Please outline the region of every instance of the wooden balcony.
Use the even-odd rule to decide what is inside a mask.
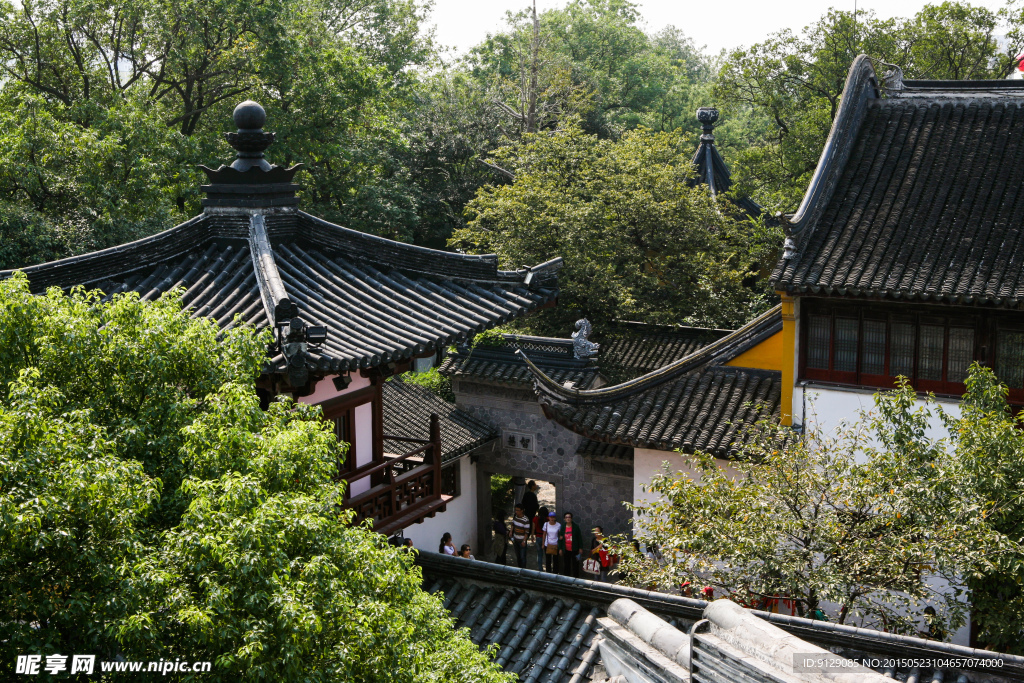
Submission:
[[[349,485],[346,489],[345,506],[356,511],[356,522],[372,519],[374,531],[389,535],[444,510],[451,496],[441,494],[441,477],[442,453],[438,414],[430,414],[430,440],[384,435],[385,440],[409,444],[415,446],[412,450],[396,457],[387,457],[385,461],[372,463],[356,470],[346,477]],[[349,492],[353,483],[367,478],[372,485],[369,490],[350,497]]]

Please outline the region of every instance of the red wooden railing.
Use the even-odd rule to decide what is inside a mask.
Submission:
[[[374,530],[381,531],[387,529],[389,533],[398,530],[389,528],[399,522],[410,524],[416,521],[417,512],[422,510],[424,515],[431,514],[441,501],[441,466],[442,454],[438,414],[432,414],[430,420],[430,440],[387,435],[383,437],[385,441],[418,444],[416,448],[397,457],[363,466],[350,473],[346,478],[348,482],[345,497],[345,506],[355,511],[357,523],[370,518],[374,521]],[[369,490],[355,495],[350,494],[352,484],[365,478],[374,483]],[[410,459],[422,454],[422,464]]]

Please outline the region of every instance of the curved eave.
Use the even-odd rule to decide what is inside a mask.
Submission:
[[[89,253],[16,269],[0,270],[0,280],[9,278],[16,272],[24,272],[29,279],[32,291],[37,292],[52,286],[67,288],[78,286],[90,287],[106,281],[108,274],[115,274],[122,277],[152,267],[158,263],[179,257],[195,248],[198,243],[205,241],[205,230],[200,229],[207,216],[201,214],[159,233],[124,244]],[[80,273],[85,275],[81,278],[75,276]],[[103,274],[94,275],[98,271]]]
[[[541,405],[545,416],[569,430],[595,441],[631,447],[690,453],[701,451],[720,458],[734,458],[738,456],[757,422],[770,418],[777,421],[781,408],[781,372],[719,367],[680,378],[664,388],[652,387],[640,396],[629,397],[599,406],[581,406],[554,401],[549,397],[541,397]]]
[[[620,384],[589,390],[570,389],[562,386],[548,376],[519,349],[515,353],[524,360],[534,377],[536,393],[542,398],[546,397],[575,404],[609,402],[628,397],[638,392],[650,389],[700,367],[714,362],[723,363],[737,356],[742,352],[782,329],[781,305],[778,305],[732,333],[704,347],[696,352],[654,371]]]
[[[880,98],[880,91],[871,60],[867,55],[860,54],[850,67],[838,110],[811,180],[796,213],[789,220],[792,238],[797,241],[797,251],[800,238],[812,230],[834,192],[850,154],[864,115],[867,100]],[[781,281],[790,259],[781,258],[769,280],[778,285]]]
[[[955,305],[996,307],[1010,309],[1020,309],[1024,304],[1024,298],[1017,296],[996,296],[980,294],[949,295],[932,293],[924,291],[896,291],[840,287],[806,285],[794,286],[788,282],[779,282],[777,287],[788,294],[828,297],[859,298],[873,300],[906,301]]]

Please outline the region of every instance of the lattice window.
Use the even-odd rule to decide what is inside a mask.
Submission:
[[[915,326],[908,322],[892,322],[891,328],[890,365],[889,376],[902,376],[912,379],[914,371]]]
[[[954,382],[965,382],[970,365],[974,358],[975,330],[968,328],[954,328],[949,329],[949,344],[947,366],[947,381]]]
[[[829,361],[831,336],[830,332],[831,320],[830,316],[810,315],[808,319],[809,325],[807,359],[807,367],[825,370],[829,369]]]
[[[835,338],[834,361],[833,370],[841,372],[857,372],[858,322],[856,318],[835,318]]]
[[[919,338],[918,375],[919,379],[931,381],[942,381],[943,359],[945,328],[937,325],[921,325]]]
[[[441,494],[456,497],[461,494],[461,488],[460,465],[459,460],[442,468],[441,475]]]
[[[328,418],[333,423],[334,433],[339,442],[350,443],[350,422],[348,410],[345,412]]]
[[[947,311],[867,305],[848,303],[810,302],[806,310],[802,377],[814,380],[892,388],[895,376],[906,376],[917,390],[960,395],[971,364],[976,358],[979,345],[985,345],[985,328],[982,316]],[[1024,369],[1021,369],[1019,381],[1024,381]]]
[[[866,374],[879,375],[885,374],[886,330],[886,321],[865,320],[863,324],[864,335],[862,353],[862,366],[861,371]]]
[[[1011,389],[1017,389],[1024,388],[1024,332],[1000,331],[998,337],[998,348],[996,366],[996,373],[999,379]]]

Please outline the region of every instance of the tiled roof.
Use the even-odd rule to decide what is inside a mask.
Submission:
[[[600,339],[599,364],[603,375],[613,383],[622,382],[648,373],[694,353],[708,344],[730,334],[729,330],[678,327],[624,322],[603,333]]]
[[[595,679],[595,665],[602,663],[596,640],[602,636],[602,627],[596,620],[607,616],[610,605],[619,598],[628,598],[686,633],[703,616],[708,603],[691,598],[465,559],[442,556],[431,552],[417,552],[416,563],[422,568],[424,588],[433,593],[441,592],[459,627],[469,628],[472,641],[483,648],[493,643],[499,647],[498,663],[507,671],[517,673],[522,683],[579,683]],[[935,681],[989,680],[993,673],[1005,680],[1024,680],[1024,658],[912,637],[774,613],[749,612],[799,638],[845,657],[876,660],[882,672],[892,663],[910,662],[885,672],[896,680],[934,680],[928,663],[915,670],[912,662],[974,661],[970,677],[957,678],[958,671],[948,669]],[[1000,666],[991,666],[995,658]]]
[[[1014,306],[1024,300],[1024,83],[1018,81],[904,82],[904,88],[882,99],[872,71],[860,60],[852,67],[834,127],[814,180],[794,221],[788,258],[781,259],[773,276],[777,288],[792,292],[824,295],[879,297]]]
[[[539,367],[533,366],[537,391],[543,410],[548,417],[571,430],[593,440],[636,447],[691,452],[698,449],[722,458],[734,455],[747,436],[747,427],[758,421],[780,415],[782,373],[721,365],[782,329],[781,309],[776,307],[746,326],[704,347],[697,352],[648,374],[618,385],[591,390],[573,391],[550,381]]]
[[[579,360],[574,357],[571,339],[565,339],[511,335],[503,335],[504,341],[503,346],[458,347],[455,353],[448,356],[439,368],[439,373],[455,378],[462,378],[510,387],[532,387],[533,377],[525,362],[515,354],[517,350],[523,349],[529,352],[532,359],[545,370],[552,379],[563,385],[570,383],[579,388],[589,388],[598,376],[598,365],[592,360]]]
[[[633,449],[626,446],[588,439],[584,439],[580,444],[576,451],[578,455],[593,458],[599,460],[610,460],[633,461]]]
[[[504,670],[518,674],[520,683],[562,683],[590,681],[599,657],[594,637],[599,627],[596,619],[606,616],[608,607],[616,598],[629,597],[639,601],[650,593],[613,585],[512,568],[488,563],[421,552],[416,561],[423,567],[424,588],[432,593],[442,592],[445,605],[456,619],[458,628],[469,628],[471,640],[482,648],[492,644],[498,645],[497,662]],[[705,602],[666,595],[669,600],[658,614],[678,627],[688,628],[700,615]]]
[[[319,370],[335,372],[370,367],[400,360],[449,345],[553,302],[558,294],[553,264],[538,269],[509,272],[498,270],[496,257],[449,253],[397,242],[336,226],[299,211],[267,214],[256,228],[255,219],[240,213],[207,213],[153,237],[106,250],[24,269],[34,292],[53,286],[99,288],[108,294],[136,292],[145,299],[154,299],[175,287],[185,289],[184,301],[199,315],[216,319],[223,326],[230,325],[235,315],[256,327],[268,326],[272,311],[267,311],[266,270],[275,271],[269,285],[277,286],[279,319],[300,316],[306,324],[327,326],[327,341],[318,349],[311,349],[311,361]],[[267,245],[262,253],[252,237],[256,229]],[[277,356],[277,368],[283,367],[283,357]]]
[[[780,415],[781,391],[781,373],[719,366],[714,366],[660,384],[617,400],[592,404],[573,405],[569,402],[541,400],[545,412],[551,419],[584,436],[637,447],[670,450],[681,449],[688,454],[698,450],[720,457],[733,456],[744,441],[746,429],[758,421]]]
[[[442,447],[442,459],[445,463],[499,437],[498,431],[486,423],[460,410],[424,387],[404,381],[397,377],[383,383],[383,431],[385,435],[428,440],[431,413],[438,413]],[[384,439],[384,451],[390,453],[403,453],[409,450],[409,444]]]

